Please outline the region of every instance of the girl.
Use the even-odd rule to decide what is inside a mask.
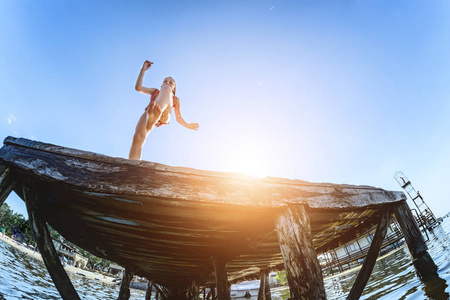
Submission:
[[[169,123],[173,106],[177,122],[189,129],[198,130],[200,124],[196,123],[187,123],[181,116],[180,105],[180,101],[178,97],[175,97],[176,87],[176,83],[174,79],[170,77],[166,77],[163,82],[161,89],[143,87],[142,84],[145,72],[154,64],[146,59],[138,76],[135,88],[137,91],[151,96],[151,101],[140,118],[136,127],[129,155],[129,159],[141,160],[142,148],[148,135],[153,128]]]

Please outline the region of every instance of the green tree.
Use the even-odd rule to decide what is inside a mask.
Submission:
[[[286,273],[284,270],[282,271],[277,272],[276,278],[281,285],[286,285],[288,284],[287,275],[286,277]]]

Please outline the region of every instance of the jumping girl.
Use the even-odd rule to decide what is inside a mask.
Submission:
[[[175,116],[178,123],[189,129],[198,130],[200,124],[196,123],[188,123],[181,117],[180,104],[179,98],[175,96],[176,90],[176,81],[171,77],[166,77],[163,81],[161,89],[143,87],[142,84],[145,72],[154,64],[146,59],[137,79],[135,89],[137,91],[151,96],[150,102],[145,111],[140,118],[136,127],[129,155],[129,159],[140,160],[142,153],[142,148],[148,135],[153,128],[169,123],[173,107],[175,111]]]

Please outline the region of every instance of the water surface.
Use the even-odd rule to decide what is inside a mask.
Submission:
[[[427,299],[448,299],[450,291],[449,285],[450,281],[450,218],[446,218],[443,224],[435,229],[433,233],[429,233],[430,240],[427,242],[430,254],[439,268],[438,273],[440,278],[426,284],[422,283],[416,275],[407,248],[405,247],[385,257],[377,262],[361,299],[383,299],[387,300],[404,299],[412,300]],[[61,299],[42,261],[33,259],[9,245],[0,241],[0,300],[27,299],[33,300],[46,299]],[[90,300],[101,299],[117,299],[120,287],[91,280],[78,275],[69,273],[72,283],[82,299]],[[357,275],[358,269],[334,277],[326,278],[324,282],[328,299],[345,299]],[[290,296],[287,288],[273,290],[272,299],[286,299]],[[145,299],[145,292],[137,290],[132,290],[130,300]]]

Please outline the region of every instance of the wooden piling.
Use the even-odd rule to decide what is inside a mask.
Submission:
[[[11,173],[10,169],[3,164],[1,160],[0,161],[0,206],[3,204],[6,199],[13,189],[14,188],[14,184],[11,178],[10,172]]]
[[[212,257],[212,260],[214,268],[216,282],[217,292],[217,299],[220,300],[230,300],[231,298],[231,293],[230,286],[228,282],[228,278],[226,268],[226,264],[225,260],[224,260],[219,257]]]
[[[347,299],[351,300],[355,299],[356,300],[360,298],[373,270],[375,264],[381,248],[384,239],[386,235],[389,222],[392,212],[390,209],[387,209],[382,215],[377,227],[376,232],[363,265],[359,272],[357,277],[352,287]]]
[[[275,216],[275,224],[279,243],[285,269],[290,289],[291,298],[296,299],[326,299],[322,273],[313,242],[311,234],[311,230],[309,217],[303,205],[290,205]]]
[[[188,290],[188,294],[187,292],[188,297],[186,297],[190,300],[199,300],[200,293],[199,292],[199,287],[196,281],[194,280],[193,280]]]
[[[260,286],[258,294],[258,300],[271,300],[271,295],[269,279],[269,270],[265,269],[267,270],[261,270],[260,273]]]
[[[131,268],[126,267],[123,276],[120,288],[118,300],[128,300],[130,297],[130,283],[134,275],[134,273],[131,269]]]
[[[145,300],[149,300],[151,299],[151,295],[153,286],[153,280],[149,279],[146,280],[148,280],[147,289],[146,293]]]
[[[420,279],[424,281],[437,277],[437,267],[428,252],[428,248],[417,224],[415,221],[411,211],[406,202],[407,201],[402,201],[399,205],[394,208],[394,213],[402,231],[411,256],[413,260],[413,264]]]
[[[34,183],[28,184],[24,184],[23,191],[31,229],[40,253],[50,275],[58,291],[63,299],[68,300],[78,300],[80,299],[61,263],[59,257],[53,244],[52,239],[48,230],[46,222],[41,217],[39,203],[44,203],[47,199],[47,193],[42,189],[37,188],[38,185]],[[33,187],[33,189],[28,189],[29,185]]]

